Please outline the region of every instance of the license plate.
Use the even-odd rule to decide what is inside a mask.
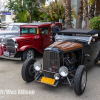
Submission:
[[[9,56],[9,52],[4,52],[4,56],[10,57]]]
[[[46,77],[42,77],[41,82],[49,84],[54,85],[55,81],[55,79],[48,78]]]

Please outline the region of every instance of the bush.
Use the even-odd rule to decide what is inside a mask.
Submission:
[[[92,29],[96,29],[100,30],[100,17],[95,17],[91,19],[90,22],[90,28]]]

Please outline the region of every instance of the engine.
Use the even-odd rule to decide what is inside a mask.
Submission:
[[[64,64],[69,70],[70,71],[74,70],[75,66],[77,62],[76,56],[74,52],[72,52],[65,54],[64,57],[65,55]]]

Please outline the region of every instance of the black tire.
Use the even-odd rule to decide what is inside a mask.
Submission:
[[[87,74],[86,69],[84,65],[80,65],[77,69],[75,74],[74,85],[74,90],[77,95],[82,95],[84,92],[86,86],[87,78]],[[84,79],[83,83],[84,81],[84,85],[82,85],[82,78]],[[83,76],[85,73],[85,77]],[[85,87],[82,87],[83,86]]]
[[[34,58],[34,53],[33,49],[29,49],[25,51],[24,52],[22,56],[22,60],[24,60],[25,62],[25,60],[30,58]],[[33,54],[30,54],[29,58],[28,56],[27,56],[29,52],[33,52]]]
[[[97,64],[100,59],[100,51],[94,63],[95,64]]]
[[[35,59],[27,59],[24,63],[22,67],[21,74],[24,81],[29,82],[33,81],[34,79],[35,74],[34,70],[33,65],[36,61]],[[31,71],[32,71],[32,72],[31,73]]]

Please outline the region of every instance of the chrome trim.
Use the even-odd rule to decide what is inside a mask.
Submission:
[[[12,46],[7,46],[5,47],[9,47],[16,48]]]
[[[92,39],[92,36],[91,36],[88,42],[88,44],[90,44]]]
[[[10,38],[7,40],[11,40],[11,39],[15,42],[17,42],[15,38]]]
[[[82,53],[81,64],[83,63],[83,53],[84,55],[83,50],[82,48]]]
[[[54,73],[54,74],[58,72],[54,72],[45,70],[40,70],[43,72],[45,72]]]
[[[50,71],[58,72],[59,71],[60,63],[59,53],[58,53],[54,51],[45,51],[43,57],[43,70],[46,70],[52,72]],[[49,70],[52,69],[53,69],[54,67],[54,70]]]
[[[0,58],[2,58],[14,60],[21,60],[21,56],[20,58],[15,58],[3,56],[0,56]]]

